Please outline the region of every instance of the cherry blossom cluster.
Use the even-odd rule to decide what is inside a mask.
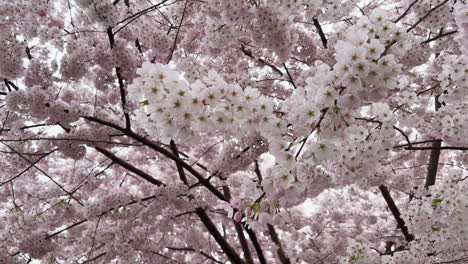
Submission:
[[[210,71],[207,77],[190,84],[177,72],[160,64],[145,63],[142,68],[137,71],[140,77],[135,79],[134,83],[129,88],[129,95],[136,100],[145,108],[137,115],[148,120],[147,132],[156,138],[165,141],[172,139],[179,141],[183,139],[186,143],[196,143],[200,141],[202,135],[214,136],[221,135],[229,137],[239,136],[239,132],[250,134],[262,126],[262,135],[280,135],[287,132],[286,123],[276,116],[273,112],[274,102],[265,96],[261,95],[257,89],[248,87],[243,90],[239,85],[226,83],[221,76],[214,71]],[[161,128],[160,124],[164,124]]]
[[[466,249],[468,241],[468,215],[466,211],[468,205],[465,191],[467,187],[466,175],[457,170],[453,169],[448,171],[443,177],[440,184],[432,187],[427,191],[421,191],[417,193],[419,199],[411,204],[404,215],[405,222],[408,224],[409,231],[415,234],[415,239],[411,244],[411,248],[409,252],[405,252],[399,253],[404,257],[411,255],[416,256],[420,259],[418,263],[425,261],[450,258],[455,259],[458,257],[456,252]],[[435,252],[428,256],[426,252]]]
[[[468,24],[468,7],[467,5],[460,2],[454,6],[454,17],[460,31],[460,33],[457,38],[458,41],[463,53],[465,57],[468,56],[468,28],[467,30]]]

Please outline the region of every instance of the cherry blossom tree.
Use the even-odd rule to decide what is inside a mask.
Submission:
[[[0,157],[0,263],[282,263],[465,263],[468,259],[468,96],[468,8],[466,0],[328,0],[324,1],[270,0],[58,0],[11,1],[0,2]]]

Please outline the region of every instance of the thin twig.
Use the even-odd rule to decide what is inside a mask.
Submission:
[[[184,6],[184,8],[182,13],[180,22],[178,27],[176,33],[174,41],[172,48],[168,57],[167,63],[169,63],[171,61],[173,54],[175,51],[177,45],[177,41],[180,30],[181,27],[183,22],[186,11],[187,3],[188,5],[189,0],[186,0]]]
[[[274,65],[265,61],[265,60],[261,58],[257,58],[253,55],[252,51],[246,49],[244,45],[242,45],[240,49],[245,55],[253,59],[255,59],[262,64],[267,66],[271,68],[274,71],[280,75],[283,76],[283,73]]]
[[[285,63],[283,63],[283,65],[285,69],[290,80],[290,83],[293,85],[294,89],[298,89],[297,88],[291,75],[288,69],[289,68],[287,68]]]
[[[416,0],[411,3],[410,4],[406,10],[395,20],[392,22],[396,23],[398,22],[407,15],[409,11],[412,7],[412,6],[418,2],[418,0]]]
[[[96,147],[95,149],[103,154],[108,158],[111,159],[114,163],[118,164],[131,172],[132,172],[149,182],[155,185],[160,186],[165,186],[165,184],[160,181],[156,179],[152,176],[141,170],[137,168],[125,161],[119,158],[109,151],[100,147]]]
[[[432,8],[422,17],[418,20],[415,24],[408,28],[406,32],[409,32],[422,22],[424,20],[434,11],[447,3],[450,0],[446,0],[444,1],[438,5]]]
[[[422,42],[424,44],[426,44],[439,39],[446,36],[454,34],[458,32],[458,30],[451,30],[453,31],[444,32],[446,33],[441,32],[437,35]]]

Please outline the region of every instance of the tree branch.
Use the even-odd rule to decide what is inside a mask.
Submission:
[[[317,30],[323,45],[326,50],[327,48],[327,42],[328,42],[326,37],[321,26],[319,22],[315,17],[313,20],[314,25]]]
[[[143,171],[137,168],[125,161],[119,158],[109,151],[100,147],[95,147],[95,149],[104,155],[115,163],[118,164],[131,172],[132,172],[149,182],[155,185],[160,186],[165,186],[165,184]]]
[[[245,264],[245,263],[235,251],[223,237],[219,232],[214,224],[206,213],[204,209],[203,209],[199,207],[197,208],[196,209],[196,213],[209,232],[214,238],[218,244],[227,256],[229,260],[233,263],[240,264]]]
[[[0,143],[4,145],[14,152],[23,159],[29,163],[32,164],[33,167],[39,171],[45,176],[49,179],[63,191],[74,200],[79,204],[82,206],[84,206],[84,204],[78,199],[74,197],[72,193],[68,191],[60,184],[56,181],[47,173],[36,165],[30,160],[20,153],[10,146],[2,142]]]
[[[247,232],[252,243],[256,251],[260,264],[266,264],[266,261],[264,256],[263,251],[261,247],[254,231],[250,229],[249,229],[244,226],[244,228]]]
[[[427,171],[425,183],[425,188],[427,188],[435,184],[436,177],[437,175],[438,165],[440,154],[442,140],[437,139],[433,142],[429,160],[429,165]],[[434,97],[435,107],[435,111],[439,111],[438,110],[441,106],[441,105],[438,99],[439,99],[439,95],[438,95]]]
[[[124,128],[117,125],[113,123],[99,119],[95,117],[87,116],[82,116],[87,120],[113,128],[126,134],[126,135],[143,144],[171,159],[180,165],[189,172],[196,178],[198,179],[200,183],[221,200],[227,201],[223,194],[215,187],[211,184],[197,171],[191,166],[176,156],[171,152],[147,139],[137,134],[132,131],[129,131]]]
[[[279,74],[279,75],[283,76],[283,73],[275,66],[267,62],[263,59],[259,58],[256,58],[252,53],[252,51],[246,49],[244,45],[242,45],[240,49],[245,55],[251,58],[256,60],[262,64],[267,66],[271,68],[271,69]]]
[[[393,199],[390,194],[390,193],[387,187],[383,185],[380,185],[379,188],[387,204],[397,223],[398,228],[400,228],[407,242],[414,240],[414,235],[410,234],[406,225],[405,224],[404,220],[401,218],[401,214]]]
[[[392,22],[396,23],[398,22],[407,15],[409,11],[412,7],[412,6],[418,2],[418,0],[416,0],[411,3],[410,4],[406,10],[395,20]]]
[[[453,31],[449,31],[444,33],[442,31],[437,35],[422,42],[424,44],[426,44],[439,39],[446,36],[454,34],[458,32],[458,30],[451,30]]]
[[[177,28],[177,29],[174,41],[173,46],[168,57],[167,64],[171,61],[173,54],[175,51],[177,45],[177,41],[180,30],[181,27],[183,22],[186,11],[186,8],[189,0],[186,0],[184,6],[184,8],[182,13],[180,22],[178,27]]]
[[[289,258],[285,254],[278,236],[275,229],[273,225],[269,224],[267,224],[268,230],[271,237],[273,241],[277,246],[278,247],[277,252],[279,258],[282,264],[291,264],[291,262]]]
[[[177,168],[179,176],[181,180],[184,184],[189,185],[189,184],[187,179],[183,168],[180,164],[176,163]],[[175,156],[179,157],[179,153],[176,145],[172,139],[170,142],[170,147],[173,152]]]
[[[435,6],[432,8],[422,17],[413,25],[409,28],[408,27],[407,32],[409,32],[422,22],[424,20],[434,11],[447,3],[450,0],[446,0],[439,4],[440,5]]]
[[[237,222],[234,221],[235,228],[238,235],[240,244],[244,253],[244,257],[246,262],[246,264],[252,264],[254,263],[252,257],[247,241],[243,232],[243,229],[241,224]]]
[[[287,67],[286,68],[286,63],[283,63],[283,65],[285,69],[290,80],[290,83],[293,85],[294,89],[298,89],[297,88],[289,71]]]
[[[116,67],[115,69],[118,80],[120,93],[121,97],[122,108],[124,115],[126,124],[126,128],[127,130],[131,130],[130,118],[129,114],[126,109],[126,94],[125,92],[123,79],[120,73],[120,67]]]

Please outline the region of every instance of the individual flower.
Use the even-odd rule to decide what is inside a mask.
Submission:
[[[365,49],[366,47],[367,52],[366,56],[371,59],[373,60],[377,60],[381,55],[385,49],[385,47],[379,40],[375,39],[371,39],[369,43],[364,44]]]

